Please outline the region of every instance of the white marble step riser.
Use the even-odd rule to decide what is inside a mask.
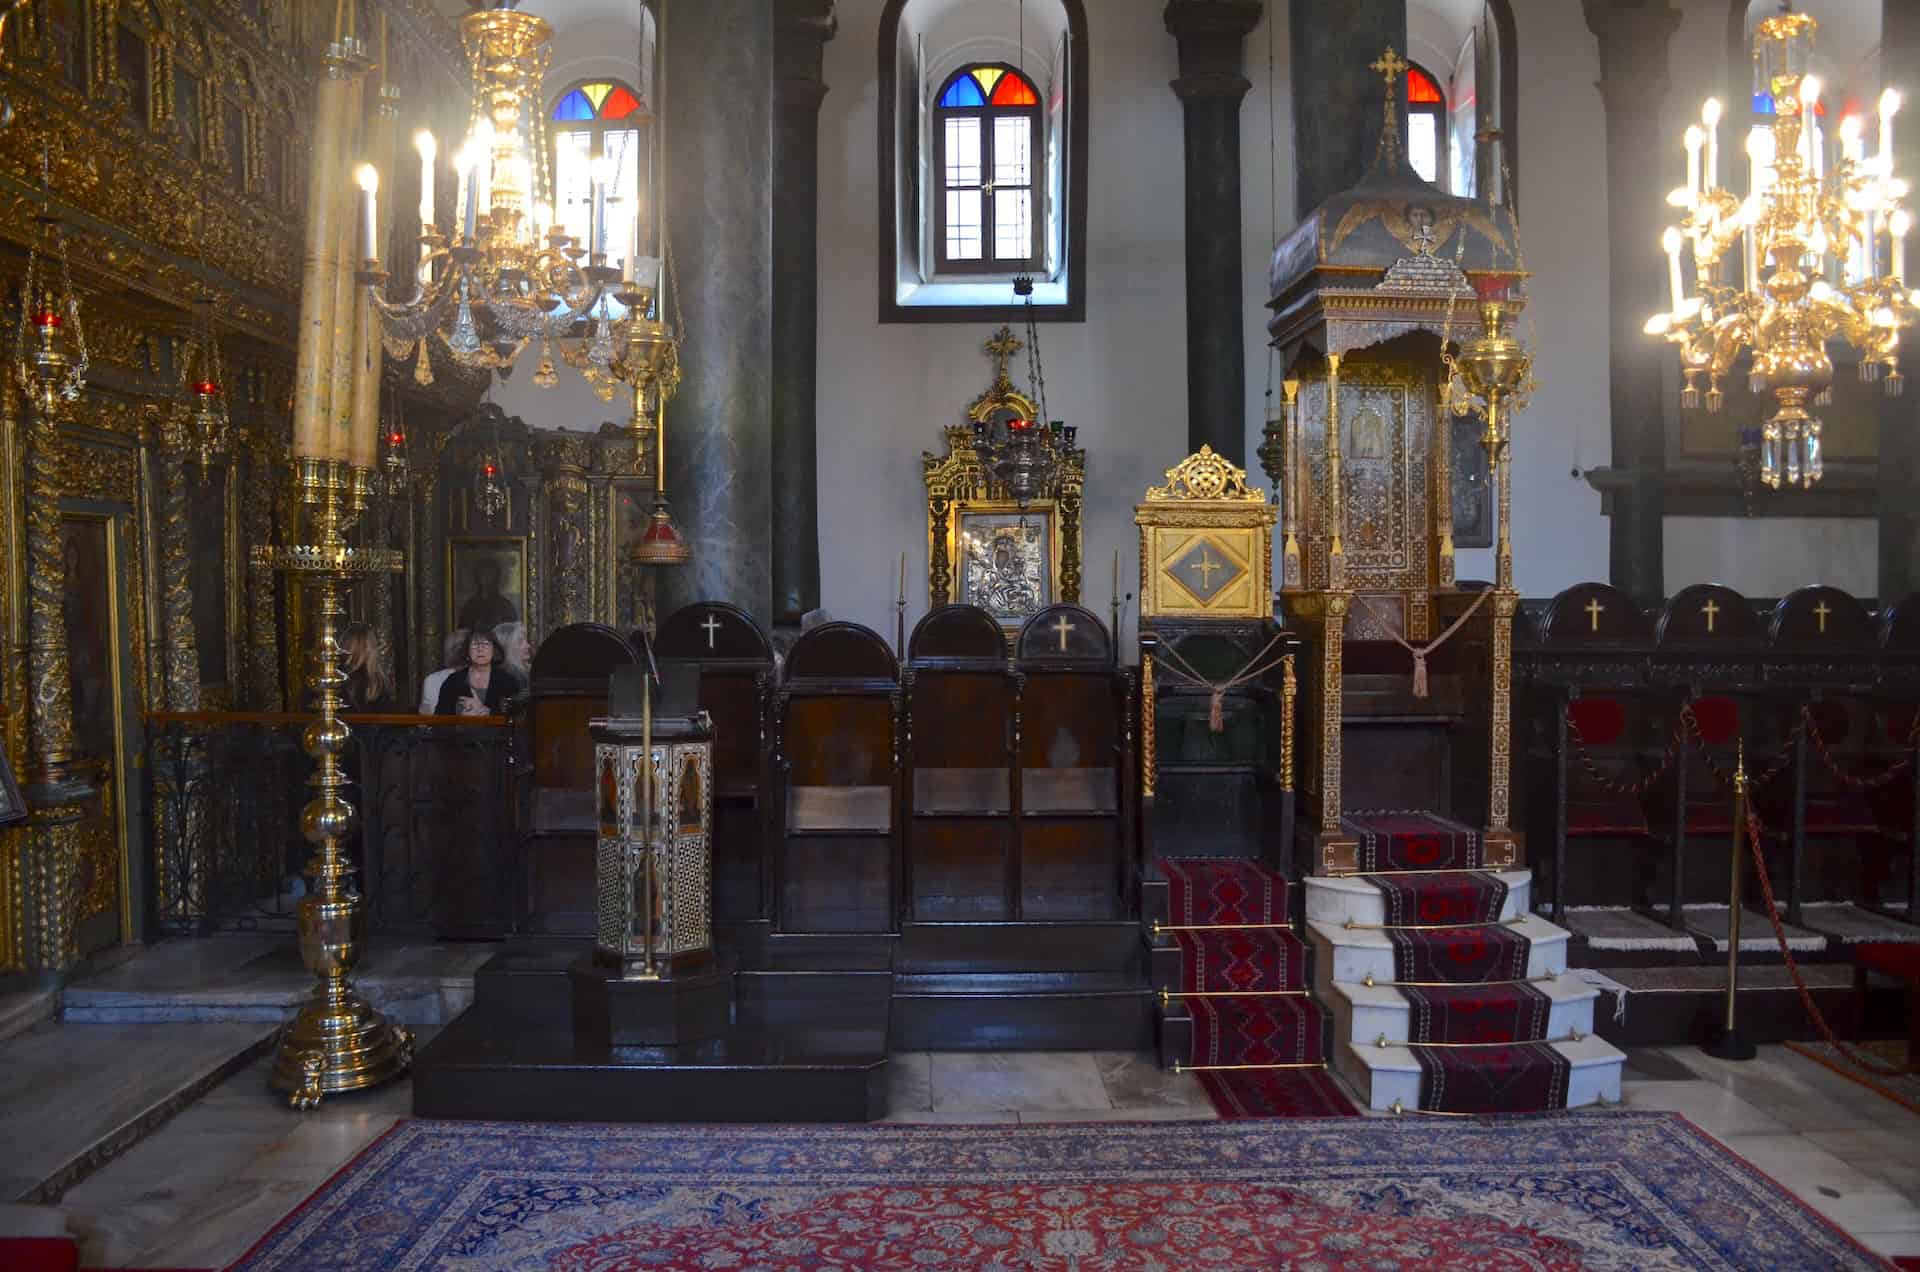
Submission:
[[[1336,1063],[1336,1069],[1361,1096],[1365,1107],[1377,1111],[1388,1111],[1397,1100],[1405,1110],[1419,1107],[1420,1074],[1389,1070],[1371,1071],[1355,1057],[1348,1061]],[[1615,1105],[1621,1100],[1621,1063],[1576,1067],[1569,1076],[1567,1108],[1572,1109],[1592,1105],[1603,1099]]]
[[[1352,1004],[1323,995],[1323,1001],[1335,1002],[1336,1038],[1358,1044],[1374,1044],[1384,1034],[1390,1042],[1408,1042],[1412,1014],[1410,1005],[1403,1000],[1397,1007]],[[1546,1038],[1562,1038],[1577,1032],[1583,1035],[1593,1032],[1593,998],[1579,1000],[1556,1002],[1549,1010]]]
[[[1325,881],[1307,878],[1305,895],[1305,914],[1308,919],[1337,924],[1351,920],[1365,924],[1381,924],[1387,921],[1385,897],[1370,885],[1363,890],[1350,886],[1327,886]],[[1530,912],[1532,879],[1528,879],[1511,882],[1498,917],[1509,918]]]
[[[1331,981],[1362,982],[1370,975],[1377,981],[1395,980],[1394,956],[1391,947],[1327,945],[1318,932],[1313,935],[1315,947],[1316,981],[1324,974]],[[1567,934],[1563,932],[1535,940],[1530,945],[1526,975],[1537,976],[1563,972],[1567,966]]]

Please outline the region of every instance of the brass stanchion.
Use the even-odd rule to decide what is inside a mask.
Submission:
[[[1724,1060],[1741,1061],[1752,1059],[1757,1053],[1756,1045],[1739,1034],[1737,1024],[1738,973],[1743,889],[1743,859],[1747,850],[1748,782],[1744,767],[1744,739],[1738,743],[1734,785],[1734,810],[1731,848],[1727,967],[1727,983],[1722,1028],[1702,1049],[1708,1054]]]
[[[402,568],[401,554],[391,549],[348,547],[345,537],[367,502],[369,469],[348,467],[343,461],[300,456],[297,471],[300,501],[310,510],[310,543],[255,549],[254,564],[316,582],[318,593],[318,647],[312,657],[309,684],[318,694],[318,718],[303,733],[303,746],[317,764],[309,783],[316,795],[303,809],[300,831],[315,848],[310,869],[311,889],[298,906],[298,933],[303,962],[320,982],[280,1039],[269,1083],[273,1089],[289,1093],[289,1103],[300,1110],[315,1107],[323,1096],[367,1088],[404,1073],[412,1063],[412,1033],[390,1022],[361,998],[348,979],[366,943],[366,912],[351,882],[352,865],[341,844],[355,830],[357,810],[344,796],[348,783],[340,763],[352,733],[339,714],[347,676],[342,669],[342,585],[358,575],[383,575]]]

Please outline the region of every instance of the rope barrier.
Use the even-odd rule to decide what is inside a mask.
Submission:
[[[1160,647],[1158,653],[1163,660],[1172,659],[1171,665],[1163,662],[1164,669],[1180,679],[1209,691],[1209,726],[1212,733],[1224,733],[1224,696],[1229,690],[1254,679],[1283,664],[1288,656],[1284,654],[1268,662],[1261,663],[1261,659],[1286,637],[1285,631],[1276,634],[1260,652],[1242,666],[1241,670],[1228,680],[1217,683],[1208,680],[1192,668],[1173,646],[1170,641]]]
[[[1912,762],[1912,749],[1920,738],[1920,711],[1916,713],[1905,744],[1908,749],[1907,755],[1872,777],[1862,778],[1846,772],[1841,768],[1820,732],[1809,705],[1803,704],[1801,708],[1802,720],[1808,736],[1813,742],[1823,764],[1835,779],[1852,789],[1861,790],[1877,789],[1908,770]]]
[[[1602,773],[1569,710],[1566,722],[1569,735],[1575,745],[1577,755],[1591,780],[1610,793],[1637,798],[1641,796],[1672,769],[1678,757],[1682,736],[1678,724],[1671,736],[1659,767],[1638,781],[1625,782],[1609,778]]]
[[[1412,693],[1415,698],[1422,699],[1428,697],[1427,656],[1456,634],[1493,592],[1491,588],[1482,591],[1465,611],[1437,637],[1423,646],[1415,647],[1399,635],[1392,622],[1378,611],[1367,597],[1360,595],[1354,597],[1393,641],[1409,652],[1413,656]]]
[[[1805,1011],[1823,1037],[1846,1062],[1865,1072],[1881,1076],[1901,1076],[1905,1071],[1903,1067],[1884,1063],[1838,1038],[1811,995],[1790,949],[1776,903],[1760,837],[1761,830],[1758,816],[1750,812],[1747,818],[1747,838],[1765,903],[1765,908],[1786,967]]]

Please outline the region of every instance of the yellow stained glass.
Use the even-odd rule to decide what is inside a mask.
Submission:
[[[989,97],[995,84],[1003,74],[1003,68],[982,66],[974,69],[971,73],[973,77],[981,86],[983,97]]]
[[[608,95],[612,92],[615,85],[610,82],[599,82],[581,85],[581,90],[590,100],[597,113]]]

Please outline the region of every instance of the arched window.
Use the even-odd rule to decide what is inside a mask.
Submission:
[[[963,67],[948,77],[935,97],[934,234],[937,268],[943,272],[1016,273],[1038,269],[1042,250],[1038,159],[1041,153],[1040,98],[1032,83],[1015,68],[1002,64],[976,64]]]
[[[1422,179],[1445,188],[1446,182],[1444,175],[1447,131],[1447,115],[1445,97],[1436,78],[1417,64],[1409,65],[1406,82],[1408,114],[1408,132],[1407,145],[1409,162]]]
[[[638,93],[628,86],[612,80],[595,80],[575,84],[556,98],[551,117],[554,224],[591,250],[599,250],[592,238],[593,185],[596,163],[606,175],[608,184],[604,249],[610,264],[623,264],[633,250],[641,195],[650,161],[649,128],[652,117]]]

